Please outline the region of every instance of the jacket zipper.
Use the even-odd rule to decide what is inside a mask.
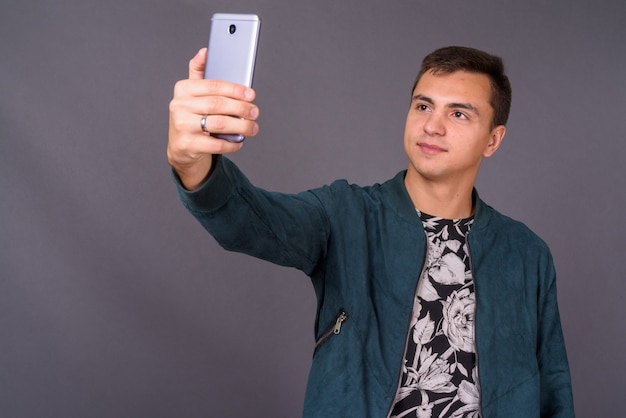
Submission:
[[[337,315],[334,322],[326,329],[318,339],[315,345],[314,351],[313,355],[315,355],[319,348],[331,338],[335,335],[340,334],[343,323],[348,319],[348,315],[346,311],[342,308]]]
[[[415,305],[414,298],[411,306],[411,310],[408,321],[406,335],[404,345],[404,349],[402,358],[400,362],[400,367],[398,370],[397,378],[397,382],[395,390],[393,394],[388,412],[386,416],[387,418],[391,417],[391,414],[395,405],[395,401],[396,395],[401,384],[402,375],[402,365],[406,357],[407,350],[407,346],[409,335],[411,321],[414,311],[413,313],[414,303]],[[429,244],[429,242],[427,234],[424,230],[425,239],[425,243],[424,252],[422,260],[422,268],[418,277],[413,294],[413,298],[417,297],[416,296],[418,291],[422,276],[426,268],[426,264]]]
[[[479,359],[477,339],[477,330],[478,308],[478,296],[476,282],[476,278],[474,272],[471,251],[469,240],[469,235],[472,231],[469,231],[466,236],[466,240],[468,255],[469,259],[470,271],[472,275],[472,280],[474,284],[475,309],[474,314],[474,338],[475,354],[477,373],[477,382],[475,382],[479,390],[478,391],[479,396],[478,407],[479,416],[483,418],[482,404],[483,394],[481,384],[481,380],[480,376],[481,370],[479,363]]]

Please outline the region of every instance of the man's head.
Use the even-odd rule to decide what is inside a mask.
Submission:
[[[431,72],[435,75],[440,74],[449,74],[459,71],[464,71],[470,73],[484,74],[489,78],[492,92],[490,103],[494,111],[492,127],[499,125],[506,125],[508,119],[511,103],[511,86],[508,78],[504,72],[504,66],[501,58],[473,48],[451,46],[438,49],[428,55],[423,59],[421,67],[412,89],[412,94],[422,76],[427,72]]]
[[[510,85],[503,71],[502,61],[498,58],[474,49],[455,47],[450,47],[435,51],[424,59],[422,67],[413,89],[405,126],[404,147],[410,163],[405,179],[407,187],[422,188],[435,186],[454,194],[456,189],[470,194],[483,158],[490,157],[497,151],[505,135],[510,102]]]

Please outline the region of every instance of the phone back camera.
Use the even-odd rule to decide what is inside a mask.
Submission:
[[[231,35],[235,33],[237,28],[236,25],[232,24],[229,27],[229,32]]]

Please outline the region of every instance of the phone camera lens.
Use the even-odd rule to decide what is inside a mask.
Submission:
[[[234,34],[235,33],[237,28],[236,29],[236,25],[232,24],[229,27],[229,32],[230,34]]]

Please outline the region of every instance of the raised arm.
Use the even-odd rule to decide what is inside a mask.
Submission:
[[[248,137],[255,136],[259,129],[256,121],[259,115],[259,108],[251,102],[256,98],[254,90],[245,86],[218,80],[203,80],[207,49],[203,48],[189,61],[189,79],[179,81],[175,86],[173,98],[170,104],[169,130],[167,152],[168,161],[178,175],[184,187],[190,190],[195,190],[209,177],[213,163],[213,155],[233,153],[240,149],[244,143],[234,143],[210,136],[209,132],[216,133],[238,133]],[[204,132],[200,124],[204,116]]]

